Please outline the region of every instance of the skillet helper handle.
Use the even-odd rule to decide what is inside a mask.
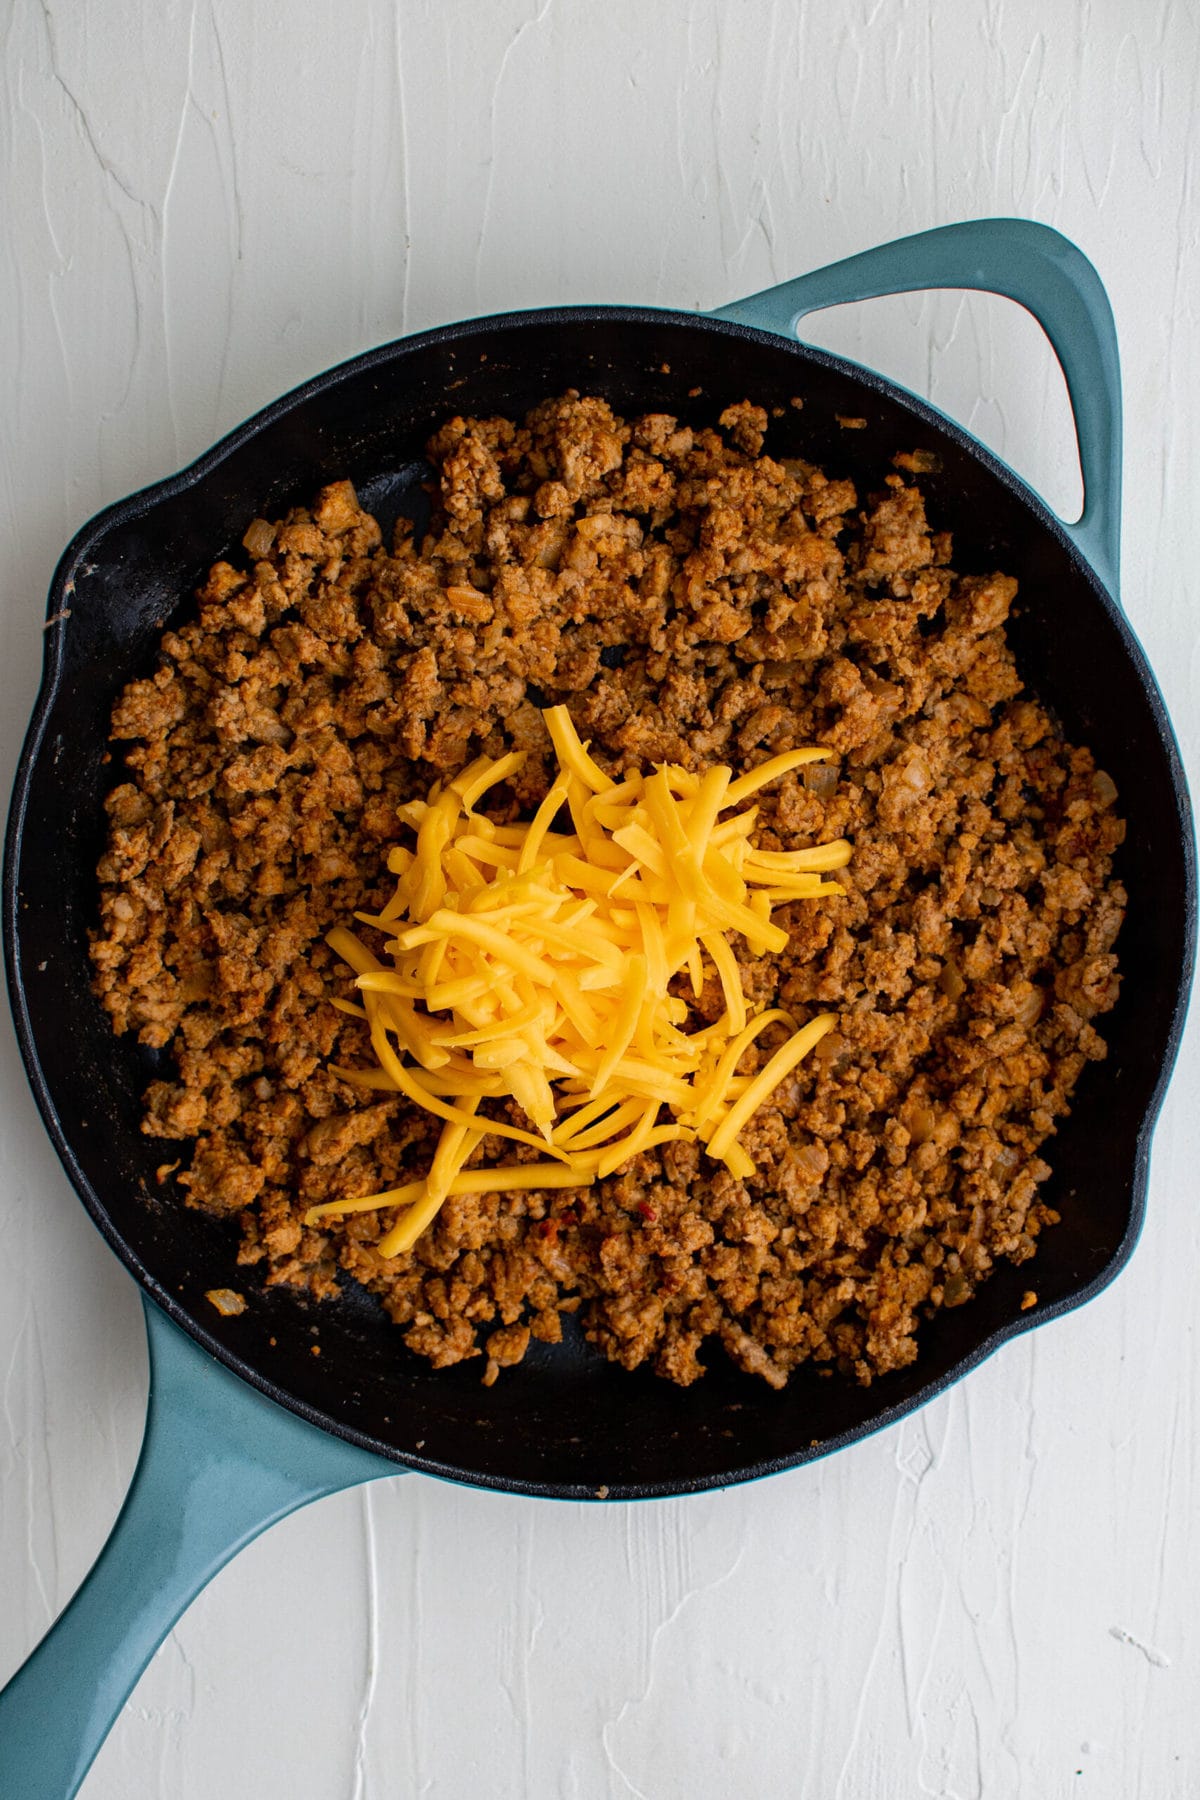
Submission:
[[[279,1408],[207,1355],[149,1300],[144,1300],[150,1353],[150,1383],[146,1431],[133,1481],[112,1533],[82,1587],[0,1696],[0,1795],[7,1800],[68,1800],[75,1795],[112,1724],[155,1650],[202,1587],[243,1547],[268,1526],[309,1501],[376,1477],[400,1472],[394,1464],[355,1448]]]
[[[1084,490],[1084,509],[1078,521],[1061,523],[1114,599],[1119,589],[1122,432],[1121,382],[1115,325],[1106,292],[1093,265],[1073,243],[1048,226],[1030,220],[1001,218],[958,223],[903,238],[819,269],[720,309],[715,316],[795,337],[798,323],[812,311],[880,296],[942,288],[979,290],[1009,297],[1027,308],[1045,331],[1063,370],[1073,411]]]

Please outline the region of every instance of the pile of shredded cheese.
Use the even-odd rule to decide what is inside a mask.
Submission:
[[[733,811],[787,771],[830,755],[817,746],[778,755],[736,780],[725,765],[699,776],[671,764],[614,783],[590,757],[563,705],[544,712],[560,771],[531,822],[503,827],[475,809],[484,795],[519,769],[524,753],[477,760],[427,800],[398,809],[416,835],[415,848],[394,847],[388,859],[397,890],[380,915],[356,914],[363,923],[392,933],[386,967],[344,926],[330,931],[327,942],[355,973],[363,1004],[334,1003],[367,1021],[378,1068],[335,1072],[356,1085],[400,1094],[444,1121],[429,1174],[401,1188],[310,1208],[305,1221],[379,1207],[407,1208],[377,1247],[385,1258],[410,1250],[449,1194],[588,1186],[648,1148],[678,1139],[696,1140],[739,1177],[755,1168],[737,1136],[760,1105],[837,1020],[825,1012],[801,1026],[783,1009],[748,1006],[728,934],[739,933],[753,955],[780,952],[789,938],[771,916],[773,905],[844,892],[822,873],[845,866],[852,852],[845,839],[798,851],[759,850],[752,841],[758,808]],[[669,991],[672,978],[686,970],[695,997],[703,990],[706,958],[720,980],[726,1008],[714,1025],[686,1032],[689,1004]],[[550,1160],[468,1170],[464,1166],[485,1135],[536,1146]],[[736,1073],[743,1053],[775,1021],[793,1033],[752,1078]],[[516,1100],[534,1131],[477,1113],[483,1100]],[[575,830],[569,835],[553,828],[565,806]]]

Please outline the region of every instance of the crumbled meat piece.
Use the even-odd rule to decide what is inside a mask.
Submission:
[[[571,1313],[604,1356],[688,1385],[714,1352],[777,1388],[808,1359],[865,1382],[912,1362],[922,1317],[966,1303],[1000,1258],[1022,1264],[1058,1216],[1037,1197],[1050,1169],[1038,1156],[1087,1061],[1105,1053],[1094,1023],[1117,998],[1115,943],[1126,899],[1110,868],[1123,834],[1113,783],[1022,688],[1003,632],[1016,584],[998,572],[958,573],[910,475],[931,467],[925,452],[899,458],[872,500],[799,459],[762,455],[768,412],[748,401],[725,409],[718,430],[686,428],[664,413],[623,422],[602,399],[568,393],[517,422],[452,418],[430,442],[439,504],[422,543],[401,532],[391,550],[344,480],[281,520],[251,523],[246,568],[215,564],[192,613],[163,634],[158,665],[118,696],[111,722],[125,765],[110,796],[93,954],[95,988],[116,1029],[174,1056],[174,1074],[148,1087],[145,1131],[185,1146],[162,1170],[186,1203],[242,1219],[241,1264],[323,1299],[354,1279],[378,1293],[409,1348],[439,1368],[480,1357],[488,1383],[538,1342],[556,1344]],[[840,1023],[746,1126],[756,1173],[738,1181],[691,1143],[662,1146],[591,1189],[453,1196],[410,1254],[385,1261],[376,1246],[397,1215],[391,1207],[303,1225],[312,1204],[395,1189],[428,1169],[439,1123],[342,1077],[374,1061],[361,1024],[329,1004],[353,990],[323,938],[331,925],[384,904],[397,807],[482,753],[528,752],[503,801],[511,819],[535,809],[549,787],[549,746],[538,708],[562,700],[613,775],[660,760],[744,768],[802,743],[824,742],[838,759],[760,793],[759,841],[780,850],[846,834],[856,847],[841,898],[780,908],[791,941],[779,958],[741,961],[748,996],[801,1013],[833,1006]],[[537,1154],[492,1138],[475,1160]],[[697,1025],[723,1004],[712,982],[695,1003]],[[765,1035],[742,1067],[758,1068],[774,1040]]]

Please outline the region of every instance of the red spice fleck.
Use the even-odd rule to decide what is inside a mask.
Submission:
[[[556,1240],[560,1223],[555,1219],[543,1219],[537,1223],[538,1234],[544,1239],[552,1241]]]
[[[637,1210],[644,1221],[649,1222],[656,1222],[658,1215],[656,1209],[648,1202],[642,1201],[638,1203]]]

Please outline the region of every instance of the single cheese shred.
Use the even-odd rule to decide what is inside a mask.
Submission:
[[[358,922],[389,934],[382,963],[347,925],[332,929],[326,942],[355,974],[362,1005],[335,1002],[367,1022],[377,1069],[334,1071],[353,1085],[399,1094],[444,1122],[428,1175],[400,1188],[312,1207],[305,1221],[381,1208],[401,1209],[377,1249],[386,1258],[410,1251],[450,1194],[581,1186],[606,1178],[644,1150],[676,1140],[698,1141],[738,1178],[755,1168],[738,1135],[765,1100],[837,1021],[829,1011],[802,1024],[783,1008],[757,1009],[746,998],[730,934],[739,934],[752,957],[783,950],[789,934],[771,918],[772,906],[845,892],[825,876],[851,860],[846,839],[794,851],[760,850],[753,841],[758,809],[744,803],[792,769],[830,757],[822,746],[800,748],[772,758],[736,780],[724,765],[698,775],[671,764],[615,782],[598,767],[561,704],[543,712],[560,770],[531,822],[501,826],[476,809],[487,793],[518,770],[524,754],[478,759],[427,799],[398,808],[416,840],[388,856],[397,890],[379,915],[357,913]],[[670,984],[684,973],[698,999],[708,962],[726,1002],[716,1023],[689,1031],[690,1005]],[[485,1135],[537,1147],[546,1161],[485,1168],[466,1167]],[[768,1025],[787,1025],[791,1034],[752,1077],[737,1073],[743,1055]],[[484,1101],[517,1102],[530,1130],[478,1111]]]

